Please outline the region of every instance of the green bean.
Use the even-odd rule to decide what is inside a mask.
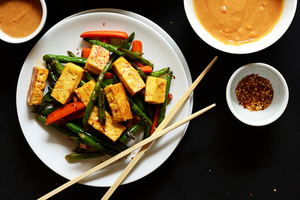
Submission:
[[[47,62],[51,62],[52,60],[57,59],[59,62],[64,63],[71,62],[75,64],[82,65],[80,66],[85,65],[86,61],[86,58],[78,57],[73,57],[61,55],[47,54],[43,56],[43,60]]]
[[[53,124],[49,124],[49,125],[46,126],[48,126],[58,131],[62,134],[69,137],[74,136],[76,136],[73,132],[60,125]],[[40,116],[39,116],[35,118],[37,119],[37,120],[46,125],[46,121],[46,117]]]
[[[157,71],[154,71],[149,74],[151,76],[158,77],[163,75],[169,72],[170,68],[168,67],[161,69]]]
[[[45,102],[50,103],[58,103],[58,101],[52,97],[48,98]]]
[[[131,138],[135,139],[135,136],[134,135],[138,129],[144,125],[144,122],[139,122],[141,123],[136,124],[127,130],[122,134],[118,140],[118,141],[122,143],[126,141],[127,139],[131,137]]]
[[[58,78],[59,78],[63,71],[64,67],[60,62],[59,60],[55,59],[53,59],[52,63],[51,61],[51,65],[55,70],[55,72]]]
[[[99,90],[98,105],[98,112],[100,123],[103,125],[101,126],[105,126],[106,122],[105,106],[105,93],[103,88],[101,86]]]
[[[152,122],[141,109],[131,98],[127,95],[129,101],[132,105],[131,107],[134,112],[144,121],[146,125],[151,126],[152,126]]]
[[[124,56],[127,55],[123,52],[118,50],[118,47],[117,47],[113,45],[102,42],[98,40],[92,40],[88,38],[84,38],[84,40],[94,45],[98,45],[104,48],[109,51],[114,53],[120,56]]]
[[[50,63],[48,62],[46,62],[46,67],[49,71],[48,75],[49,79],[51,85],[54,86],[56,83],[58,79],[52,68]]]
[[[153,63],[149,62],[149,61],[142,57],[141,57],[139,53],[133,52],[127,49],[123,48],[119,48],[110,44],[104,43],[98,40],[93,40],[86,38],[84,38],[84,40],[92,44],[98,45],[101,46],[109,51],[110,51],[120,56],[124,56],[130,59],[135,60],[144,65],[147,65],[152,67],[152,68],[154,67]]]
[[[107,85],[114,84],[114,78],[109,78],[111,79],[104,79],[102,83],[102,88],[103,87],[104,89]],[[105,86],[104,88],[103,86],[105,85]]]
[[[58,107],[54,107],[52,108],[44,109],[41,111],[41,115],[46,116],[47,116],[54,111],[58,109]]]
[[[143,103],[142,99],[137,95],[134,95],[132,98],[133,100],[138,106],[141,110],[141,111],[145,112],[146,110]]]
[[[151,119],[153,119],[154,111],[153,113],[153,108],[150,108],[153,106],[150,104],[146,104],[146,112],[147,116]],[[143,139],[148,138],[150,136],[151,126],[145,125],[144,130],[144,132]]]
[[[126,145],[113,143],[106,138],[102,137],[101,138],[94,135],[84,130],[84,129],[77,125],[71,122],[67,122],[66,124],[65,122],[66,127],[67,127],[72,131],[77,134],[81,132],[85,133],[87,135],[92,139],[98,143],[108,148],[114,149],[120,152],[128,148]]]
[[[107,148],[95,141],[93,139],[83,132],[79,132],[78,135],[85,143],[86,144],[91,147],[100,151],[109,155],[114,156],[118,154],[119,152],[113,149],[111,149]]]
[[[135,36],[135,32],[132,32],[128,37],[124,44],[123,48],[126,49],[128,49],[128,51],[130,47]]]
[[[79,85],[80,87],[87,83],[86,81],[81,79]]]
[[[88,72],[86,70],[84,73],[85,78],[89,81],[94,80],[93,76]]]
[[[147,77],[147,76],[136,63],[132,62],[130,62],[131,66],[135,69],[143,80],[146,81]]]
[[[96,158],[104,156],[106,154],[104,154],[100,152],[85,152],[81,153],[72,153],[65,156],[65,159],[70,162],[71,161],[75,161],[79,159],[85,159]]]
[[[71,57],[78,57],[71,51],[67,51],[68,55]]]
[[[165,117],[167,103],[168,101],[168,97],[171,83],[173,76],[173,71],[169,71],[166,78],[167,82],[166,88],[165,99],[164,103],[162,103],[160,110],[158,122],[158,125],[162,122]]]
[[[70,136],[70,139],[78,143],[85,144],[84,142],[80,137],[76,136]]]
[[[147,65],[153,68],[154,67],[153,63],[149,62],[149,61],[142,57],[141,57],[139,53],[133,52],[129,50],[123,48],[123,49],[118,50],[122,52],[123,52],[127,58],[129,58],[133,60],[135,60],[143,65]]]
[[[86,130],[87,126],[87,122],[94,105],[95,102],[98,97],[99,91],[105,75],[108,69],[112,64],[111,59],[104,67],[101,72],[98,78],[93,91],[90,97],[90,99],[85,111],[83,119],[83,126]]]

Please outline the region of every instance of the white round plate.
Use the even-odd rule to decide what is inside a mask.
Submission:
[[[49,30],[33,48],[26,59],[20,73],[17,88],[17,112],[21,127],[25,137],[31,147],[38,157],[51,169],[62,176],[70,180],[80,175],[108,158],[102,158],[85,160],[74,163],[68,163],[64,157],[71,152],[76,147],[76,143],[71,141],[67,138],[59,133],[39,123],[35,120],[36,115],[29,112],[33,108],[27,105],[26,98],[27,92],[30,81],[33,66],[45,66],[42,57],[46,54],[54,54],[67,55],[68,50],[78,54],[81,49],[90,45],[81,39],[79,36],[82,32],[89,30],[120,30],[125,31],[129,34],[135,32],[135,39],[141,40],[143,44],[144,57],[152,61],[156,70],[169,66],[174,72],[175,79],[173,79],[170,91],[173,95],[173,99],[170,102],[167,108],[167,114],[188,88],[191,83],[191,77],[187,68],[167,40],[153,28],[145,23],[132,17],[116,13],[106,12],[96,12],[75,16],[62,21]],[[137,180],[149,174],[162,164],[171,154],[179,143],[187,127],[187,124],[172,131],[153,143],[151,147],[124,181],[123,184],[129,183]],[[128,164],[136,152],[80,181],[80,183],[87,185],[104,187],[112,185]],[[170,124],[186,117],[191,113],[192,107],[192,101],[187,101],[170,123]],[[135,142],[141,140],[140,136]]]

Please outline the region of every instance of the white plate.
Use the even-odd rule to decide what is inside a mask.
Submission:
[[[189,73],[182,61],[167,40],[153,28],[139,20],[128,16],[115,13],[104,12],[90,13],[77,16],[67,19],[50,29],[35,46],[29,54],[21,70],[17,87],[17,111],[21,127],[25,137],[31,147],[38,157],[51,169],[62,176],[70,180],[90,169],[101,162],[104,158],[86,160],[75,163],[68,163],[63,157],[68,154],[75,148],[76,144],[70,141],[64,136],[51,129],[40,124],[35,119],[36,115],[30,113],[31,107],[27,106],[26,97],[33,66],[43,66],[42,55],[49,53],[65,55],[68,49],[76,53],[81,51],[80,49],[90,45],[83,41],[79,36],[83,32],[89,30],[101,29],[106,30],[121,30],[131,33],[133,30],[136,34],[135,39],[143,40],[143,45],[144,57],[150,59],[154,64],[156,69],[158,69],[169,66],[174,72],[176,79],[174,79],[170,91],[174,96],[167,108],[167,113],[171,109],[189,87],[191,78]],[[172,153],[180,141],[188,125],[184,125],[169,133],[153,143],[151,147],[136,166],[123,183],[124,184],[140,179],[150,173],[162,164]],[[113,164],[82,180],[80,183],[92,186],[111,186],[129,162],[133,154]],[[175,117],[171,123],[175,122],[187,116],[191,113],[192,102],[188,101]]]

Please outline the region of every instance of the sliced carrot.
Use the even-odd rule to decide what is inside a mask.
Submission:
[[[137,52],[142,53],[142,47],[143,45],[141,41],[139,40],[134,40],[132,43],[132,47],[131,51],[133,52]],[[134,61],[136,65],[137,64],[139,68],[140,66],[140,68],[144,66],[140,63],[136,61]]]
[[[146,74],[150,74],[152,71],[152,67],[148,66],[141,66],[140,69]]]
[[[128,38],[128,34],[126,32],[120,31],[87,31],[83,33],[79,36],[82,38],[93,37],[102,37],[117,38],[126,39]]]
[[[55,124],[59,124],[63,123],[76,119],[82,118],[84,116],[85,110],[86,109],[81,109],[67,116],[66,117],[59,120],[55,122]]]
[[[157,127],[159,115],[160,114],[160,110],[161,104],[157,104],[156,109],[155,111],[153,120],[152,125],[150,131],[150,136],[151,136]]]
[[[114,74],[110,72],[106,72],[105,77],[104,75],[104,79],[109,79],[114,77]]]
[[[85,107],[83,103],[79,101],[77,102],[73,102],[66,105],[60,108],[59,108],[53,112],[48,115],[46,122],[46,124],[50,124],[55,123],[78,111],[83,110]]]
[[[108,44],[110,43],[110,38],[108,37],[102,37],[101,36],[100,41]]]
[[[132,47],[131,51],[133,52],[137,52],[135,51],[142,53],[142,42],[139,40],[134,40],[132,43]]]
[[[90,54],[91,48],[83,48],[82,50],[81,57],[84,58],[88,58],[89,54]]]

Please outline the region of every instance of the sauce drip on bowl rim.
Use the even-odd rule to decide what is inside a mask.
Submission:
[[[42,17],[42,8],[41,4],[39,0],[0,0],[0,30],[11,37],[16,38],[22,38],[31,35],[38,27],[41,21]]]
[[[268,34],[275,26],[279,20],[283,11],[284,3],[285,0],[257,0],[253,1],[245,0],[193,0],[195,14],[203,27],[205,29],[215,38],[223,43],[236,46],[241,45],[259,40]]]

